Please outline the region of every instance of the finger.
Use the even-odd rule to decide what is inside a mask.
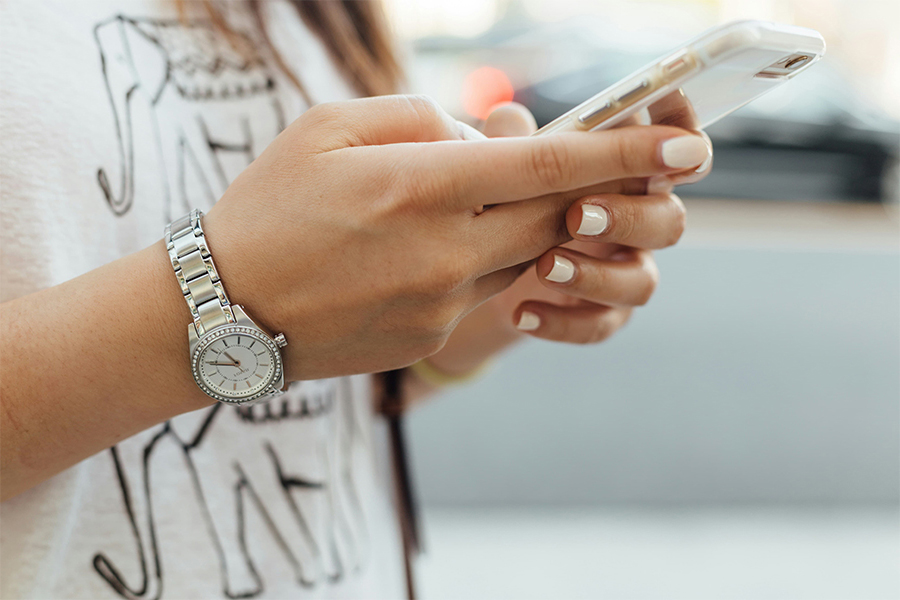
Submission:
[[[647,125],[652,124],[646,108],[630,115],[615,124],[612,128],[618,128],[639,125]]]
[[[675,244],[683,233],[686,221],[684,203],[674,194],[635,196],[612,194],[591,195],[573,202],[563,194],[496,206],[476,218],[469,230],[472,244],[482,246],[482,272],[486,273],[535,259],[548,250],[574,239],[585,242],[601,242],[648,249],[664,248]]]
[[[494,206],[474,219],[469,228],[471,243],[480,247],[483,273],[489,272],[534,260],[550,249],[561,245],[573,239],[567,231],[566,214],[573,201],[564,194]]]
[[[578,201],[569,208],[566,215],[567,230],[574,239],[620,244],[639,248],[656,249],[667,247],[676,243],[683,233],[686,221],[684,204],[676,194],[667,194],[640,196],[607,195],[590,196]]]
[[[680,88],[654,102],[647,108],[652,124],[675,126],[690,130],[700,130],[700,123],[692,104]]]
[[[629,178],[612,181],[560,193],[563,196],[573,201],[586,196],[601,194],[644,195],[650,194],[667,193],[672,192],[673,184],[666,176],[660,176],[660,182],[664,185],[652,185],[654,178]]]
[[[441,185],[447,195],[455,199],[462,208],[515,201],[621,179],[673,173],[698,166],[708,158],[709,149],[701,139],[680,129],[654,126],[639,126],[596,132],[567,132],[550,135],[495,139],[480,141],[408,145],[399,158],[407,174],[411,163],[414,173],[443,173]]]
[[[526,136],[536,131],[537,125],[533,115],[526,107],[518,103],[510,102],[499,106],[490,113],[483,126],[483,133],[489,138],[503,137]]]
[[[316,141],[321,151],[325,152],[349,146],[360,146],[390,144],[408,142],[427,142],[462,139],[457,121],[448,114],[430,97],[416,95],[391,95],[320,104],[310,109],[295,123],[307,130],[316,132]]]
[[[513,315],[516,328],[538,338],[569,343],[586,344],[604,341],[624,325],[631,315],[631,308],[617,308],[586,303],[582,305],[564,307],[545,302],[527,301],[519,306]]]
[[[659,271],[650,251],[634,249],[621,250],[610,258],[600,259],[566,248],[555,248],[537,259],[537,273],[540,281],[549,288],[570,296],[598,304],[622,306],[640,306],[647,303],[655,290],[659,279]]]
[[[471,299],[471,304],[473,308],[479,305],[499,293],[505,290],[510,286],[527,270],[533,265],[533,261],[528,261],[523,263],[511,266],[480,277],[475,282],[472,288]]]
[[[684,185],[698,182],[710,174],[714,159],[714,155],[712,142],[709,136],[701,130],[696,133],[702,138],[709,148],[709,157],[699,166],[695,170],[673,175],[670,178],[673,185]]]
[[[683,233],[686,221],[684,204],[679,197],[673,194],[634,196],[614,194],[602,194],[585,197],[574,202],[563,193],[551,196],[495,206],[477,217],[469,229],[470,243],[479,246],[483,273],[490,272],[534,259],[548,250],[574,239],[581,241],[611,243],[640,248],[655,249],[667,247],[676,243]]]
[[[484,125],[482,136],[487,137],[504,137],[527,136],[534,132],[537,128],[536,122],[530,111],[524,106],[518,103],[511,102],[497,107],[489,115]],[[484,212],[484,205],[477,205],[475,209],[476,215]],[[464,139],[472,140],[479,139],[478,136],[468,135]]]
[[[653,124],[675,126],[694,131],[704,139],[710,150],[710,157],[694,170],[671,176],[671,180],[674,185],[680,185],[697,182],[709,174],[712,163],[712,143],[708,135],[699,128],[701,124],[692,104],[682,90],[678,89],[653,103],[647,108]]]
[[[636,195],[646,195],[648,192],[648,182],[651,180],[647,178],[626,178],[602,183],[559,193],[546,195],[539,198],[545,200],[562,197],[573,201],[586,196],[606,193],[611,194]],[[670,192],[673,186],[670,182],[664,193]]]

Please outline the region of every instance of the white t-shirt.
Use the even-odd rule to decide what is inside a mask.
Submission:
[[[405,594],[402,551],[387,452],[386,427],[372,411],[370,378],[358,376],[292,385],[283,399],[245,409],[219,405],[177,417],[117,444],[0,505],[0,598],[48,598],[397,598]],[[200,15],[180,22],[173,3],[164,0],[6,1],[0,4],[0,161],[2,262],[0,300],[5,301],[58,284],[160,240],[164,225],[195,207],[208,210],[230,182],[290,121],[307,108],[294,88],[265,55],[241,55]],[[318,102],[353,97],[320,42],[285,1],[261,2],[273,41]],[[224,3],[231,27],[252,40],[257,39],[243,3]]]

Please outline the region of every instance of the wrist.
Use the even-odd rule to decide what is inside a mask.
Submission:
[[[409,371],[424,382],[435,388],[462,384],[467,383],[479,377],[487,368],[491,360],[487,359],[468,371],[455,373],[450,373],[434,365],[429,358],[424,358],[408,367]]]

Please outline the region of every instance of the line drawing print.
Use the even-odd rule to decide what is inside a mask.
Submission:
[[[250,32],[235,32],[240,52],[207,21],[138,19],[117,15],[94,26],[93,34],[100,54],[100,66],[113,117],[118,149],[118,165],[97,168],[98,185],[114,215],[125,215],[132,207],[136,194],[135,177],[140,169],[159,174],[165,193],[165,222],[203,203],[208,209],[222,195],[236,172],[225,164],[245,168],[286,125],[284,110],[277,93],[277,80],[258,49],[259,43]],[[135,146],[148,144],[155,147],[158,166],[137,164]],[[136,127],[135,105],[143,101],[149,114],[149,126]]]
[[[194,496],[203,515],[205,528],[213,543],[220,568],[222,593],[226,598],[251,598],[263,592],[265,587],[247,543],[246,517],[252,509],[265,524],[267,531],[251,533],[270,539],[290,564],[298,586],[310,588],[323,583],[339,583],[350,571],[359,572],[367,561],[368,529],[353,471],[353,452],[363,433],[353,402],[348,378],[296,384],[281,398],[253,407],[233,407],[217,404],[200,412],[193,426],[181,427],[169,421],[112,447],[109,451],[121,489],[123,504],[135,542],[141,574],[140,584],[129,584],[116,566],[114,558],[101,551],[92,556],[93,569],[123,598],[159,599],[163,594],[164,574],[153,504],[152,464],[158,444],[164,440],[174,441],[184,459],[183,465],[193,485]],[[318,453],[320,477],[308,476],[293,471],[271,440],[281,429],[296,426],[298,420],[331,418],[334,444],[321,444]],[[313,532],[300,500],[311,495],[321,495],[325,501],[326,536],[320,540]],[[209,448],[208,438],[216,435],[216,420],[231,417],[243,427],[234,443]],[[206,472],[199,465],[212,460],[231,466],[230,471]],[[215,456],[197,460],[205,452],[216,452]],[[217,510],[211,508],[209,498],[216,497]],[[226,456],[222,452],[223,446],[234,450]],[[225,433],[235,439],[233,428]]]
[[[113,555],[99,547],[90,560],[93,569],[120,598],[161,599],[165,581],[165,560],[157,526],[162,518],[152,475],[163,444],[173,444],[191,488],[183,497],[192,498],[204,519],[198,527],[209,536],[219,568],[221,593],[228,598],[252,598],[266,590],[250,543],[269,543],[289,564],[299,588],[334,584],[365,567],[368,556],[369,532],[357,484],[355,457],[365,445],[365,434],[353,401],[349,378],[293,383],[284,395],[263,405],[233,407],[221,405],[179,416],[117,444],[108,450],[135,550],[134,556]],[[195,208],[211,208],[233,179],[287,126],[274,71],[256,48],[262,47],[252,31],[236,30],[235,38],[227,41],[210,22],[132,18],[119,14],[97,24],[93,29],[106,96],[110,104],[116,139],[117,163],[98,166],[95,176],[104,200],[115,216],[126,215],[140,200],[162,206],[163,224]],[[276,444],[315,422],[322,430],[313,455],[298,456]],[[135,561],[141,574],[132,581],[124,574]],[[262,530],[249,527],[247,516],[263,523]],[[149,179],[160,186],[141,188]]]

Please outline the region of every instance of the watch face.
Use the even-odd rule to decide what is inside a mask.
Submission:
[[[202,338],[194,352],[192,363],[195,380],[206,393],[220,401],[240,403],[248,402],[267,393],[281,374],[281,364],[280,355],[274,342],[261,332],[253,328],[238,326],[228,326],[214,330]]]

